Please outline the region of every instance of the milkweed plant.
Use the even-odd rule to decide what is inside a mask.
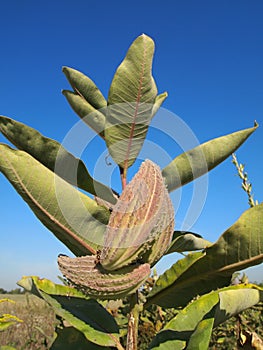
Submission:
[[[105,142],[106,149],[119,170],[121,193],[92,177],[83,161],[73,155],[60,143],[44,136],[31,127],[4,116],[0,116],[0,131],[16,148],[0,143],[0,170],[42,223],[73,253],[71,257],[62,254],[58,256],[58,266],[67,283],[60,285],[35,276],[23,277],[17,284],[49,303],[61,321],[61,326],[56,329],[56,337],[50,349],[121,349],[134,350],[138,348],[138,322],[142,313],[154,305],[166,310],[173,308],[177,311],[152,339],[149,349],[207,349],[213,328],[231,317],[263,300],[263,290],[258,285],[246,283],[231,284],[233,273],[263,262],[263,204],[258,203],[249,209],[213,243],[195,233],[176,230],[173,205],[169,194],[210,171],[236,151],[258,127],[256,122],[252,127],[215,138],[177,156],[163,168],[151,159],[144,159],[134,177],[128,182],[128,171],[134,164],[144,144],[151,121],[167,97],[167,92],[159,94],[152,73],[152,63],[154,52],[154,41],[146,35],[140,35],[131,45],[124,59],[116,70],[106,99],[92,80],[76,69],[63,66],[63,72],[72,88],[62,92],[71,107],[82,120],[82,128],[88,127]],[[175,252],[185,253],[169,269],[155,279],[149,288],[142,288],[151,277],[152,269],[161,258]],[[124,332],[119,319],[110,311],[109,304],[114,300],[123,300],[128,306]]]

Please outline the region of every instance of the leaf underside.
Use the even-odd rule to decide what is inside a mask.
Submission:
[[[209,241],[203,238],[198,234],[192,232],[182,231],[175,231],[173,235],[172,241],[169,248],[166,252],[166,255],[171,253],[178,252],[182,252],[200,250],[207,248],[207,247],[212,245],[213,244]]]
[[[66,76],[74,91],[64,90],[62,92],[65,97],[72,108],[83,121],[92,129],[99,135],[104,139],[105,120],[107,102],[101,92],[92,80],[88,77],[82,73],[76,70],[69,67],[63,67],[62,71]]]
[[[0,144],[0,169],[21,196],[26,202],[41,222],[62,242],[76,255],[85,255],[96,252],[101,246],[103,242],[105,229],[109,216],[109,212],[104,208],[97,205],[95,201],[77,190],[72,186],[56,175],[28,154],[23,151],[15,150],[4,144]]]
[[[25,151],[49,169],[71,184],[78,187],[111,203],[117,202],[112,191],[112,190],[101,183],[93,179],[82,161],[71,154],[58,142],[42,135],[36,130],[24,124],[3,116],[0,116],[0,130],[4,136],[20,150]]]
[[[29,277],[24,277],[17,283],[23,288],[48,302],[57,315],[61,317],[78,330],[82,332],[85,337],[90,341],[99,345],[106,346],[114,346],[119,337],[117,325],[114,318],[95,300],[87,297],[79,291],[69,286],[58,285],[46,279],[41,279],[35,276],[31,276]]]
[[[246,129],[213,139],[193,149],[181,154],[163,169],[162,173],[166,183],[169,192],[170,192],[182,186],[203,175],[215,167],[222,162],[240,147],[249,136],[255,131],[258,126],[256,123],[254,127]]]
[[[229,318],[254,305],[263,300],[263,289],[253,284],[239,284],[241,285],[231,286],[214,291],[200,297],[189,304],[183,309],[178,312],[176,316],[169,321],[161,332],[156,335],[149,349],[168,350],[174,350],[185,349],[189,350],[202,349],[208,349],[212,329]]]
[[[159,278],[149,295],[147,304],[155,303],[164,307],[176,307],[186,305],[193,297],[207,293],[211,290],[223,287],[230,284],[233,273],[263,262],[263,204],[259,204],[243,213],[239,219],[226,231],[222,235],[217,242],[199,253],[190,254],[176,263],[162,275]],[[186,268],[189,259],[195,261]]]
[[[152,62],[154,50],[154,44],[151,38],[145,35],[140,35],[133,43],[130,47],[124,60],[118,68],[116,72],[109,90],[107,115],[105,129],[105,139],[110,153],[115,162],[122,168],[126,170],[133,164],[143,144],[153,112],[153,106],[155,102],[157,94],[157,89],[152,74]],[[158,109],[158,101],[154,113]]]

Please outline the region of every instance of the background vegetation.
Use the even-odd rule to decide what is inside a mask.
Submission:
[[[59,325],[59,321],[56,318],[53,309],[43,300],[31,294],[23,294],[22,290],[18,288],[19,294],[14,294],[13,290],[11,295],[4,290],[4,294],[0,294],[0,299],[7,297],[15,301],[15,304],[5,303],[0,304],[0,315],[4,313],[14,314],[24,321],[21,323],[17,323],[3,332],[0,332],[0,350],[5,346],[11,346],[17,349],[26,350],[48,350],[53,340],[55,327]],[[244,311],[237,317],[233,317],[224,323],[220,325],[214,330],[210,343],[209,349],[214,350],[232,350],[237,348],[237,339],[239,335],[240,320],[242,323],[242,327],[251,332],[256,332],[259,337],[263,338],[263,302],[257,305]],[[139,331],[138,348],[141,350],[146,350],[154,335],[158,333],[163,326],[176,314],[176,310],[172,309],[164,310],[160,307],[153,305],[150,309],[141,315],[139,323]],[[109,305],[111,313],[118,319],[118,323],[125,329],[127,320],[123,315],[122,312],[125,307],[122,303],[114,302]],[[152,282],[148,279],[148,283]],[[263,282],[259,285],[263,286]]]

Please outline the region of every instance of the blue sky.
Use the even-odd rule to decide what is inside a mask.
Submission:
[[[263,126],[263,67],[262,25],[263,5],[262,0],[166,1],[134,1],[125,3],[120,1],[52,1],[38,2],[31,0],[10,0],[0,4],[1,19],[0,24],[1,61],[0,68],[0,114],[16,119],[37,129],[46,136],[62,141],[68,132],[79,120],[61,94],[61,90],[69,87],[61,69],[64,65],[76,68],[91,77],[106,97],[114,73],[131,43],[138,35],[145,33],[154,39],[156,46],[153,68],[153,73],[159,92],[168,91],[169,95],[163,107],[180,117],[201,143],[213,138],[252,126],[255,119]],[[67,249],[38,221],[27,206],[4,177],[0,175],[1,210],[0,287],[13,288],[22,275],[37,275],[55,280],[58,273],[56,258],[59,253],[67,253]],[[242,192],[236,172],[230,158],[208,174],[209,185],[206,200],[202,211],[192,230],[213,241],[248,208],[246,195]],[[263,165],[259,155],[263,145],[263,130],[261,126],[256,132],[237,152],[239,160],[245,164],[256,198],[261,202],[263,193],[262,180]],[[181,191],[181,201],[176,215],[177,229],[181,227],[191,197],[192,185],[188,185]],[[261,265],[249,273],[252,279],[263,280],[263,269]],[[159,266],[160,271],[171,265],[176,257],[168,257]],[[92,153],[89,169],[96,161],[96,153]],[[176,206],[178,201],[176,192],[172,197]],[[169,145],[161,145],[172,153]],[[0,143],[6,141],[0,134]]]

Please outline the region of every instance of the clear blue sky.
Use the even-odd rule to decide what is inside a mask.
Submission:
[[[0,2],[0,41],[1,45],[0,68],[0,114],[16,119],[36,128],[45,135],[61,141],[78,119],[61,94],[61,89],[69,87],[61,69],[63,65],[70,66],[82,71],[91,77],[106,96],[115,70],[124,56],[129,46],[138,35],[145,33],[152,37],[156,44],[153,72],[159,92],[168,91],[169,95],[163,106],[182,118],[201,143],[213,138],[252,126],[255,119],[263,125],[263,42],[263,28],[262,24],[263,4],[262,0],[206,0],[164,1],[136,0],[128,2],[118,1],[55,1],[12,0]],[[4,177],[0,175],[1,234],[0,257],[0,287],[13,288],[22,275],[37,275],[55,280],[58,270],[56,266],[57,254],[69,252],[37,219]],[[230,158],[209,174],[209,184],[206,202],[198,220],[192,230],[213,241],[248,208],[247,199],[240,187],[240,180],[235,176],[236,172]],[[262,201],[263,194],[262,179],[263,166],[261,152],[263,145],[263,130],[262,126],[237,152],[239,160],[244,163],[252,183],[256,199]],[[182,208],[177,209],[176,222],[179,229],[184,217],[186,208],[191,198],[191,184],[182,191]],[[263,269],[261,265],[251,272],[251,279],[263,280]],[[160,267],[160,271],[172,264],[170,256]],[[0,142],[7,142],[1,135]]]

